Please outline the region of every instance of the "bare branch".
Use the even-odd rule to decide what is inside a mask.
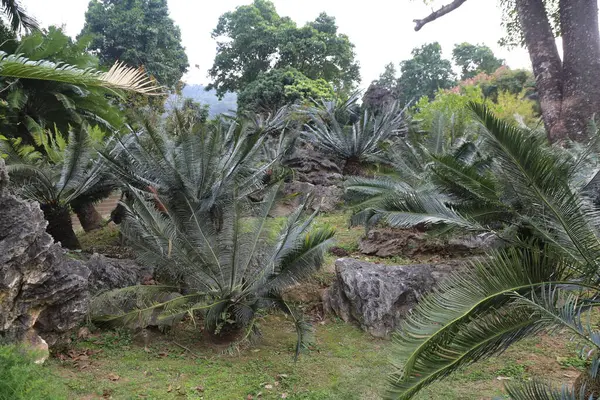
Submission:
[[[453,11],[458,8],[468,0],[454,0],[453,2],[442,7],[438,10],[433,12],[425,18],[413,20],[415,23],[415,31],[419,31],[422,27],[428,23],[433,21]]]

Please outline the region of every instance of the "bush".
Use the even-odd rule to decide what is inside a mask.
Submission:
[[[33,363],[36,357],[36,353],[14,346],[2,345],[0,348],[0,400],[19,400],[54,399],[61,398],[55,387],[48,384],[51,380],[48,372],[43,366]]]

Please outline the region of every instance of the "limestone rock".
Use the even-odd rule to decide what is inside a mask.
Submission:
[[[152,279],[154,271],[152,267],[145,267],[130,259],[120,259],[110,258],[97,254],[93,254],[87,262],[87,266],[91,273],[89,280],[89,289],[92,295],[99,292],[136,285],[143,284]]]
[[[423,232],[411,229],[401,229],[377,228],[371,230],[359,243],[359,249],[363,254],[381,257],[401,256],[410,257],[422,255],[453,256],[466,256],[476,254],[497,245],[493,238],[487,236],[483,236],[463,238],[453,238],[449,240],[442,240],[429,237]]]
[[[356,323],[364,330],[377,337],[389,337],[392,332],[396,330],[404,316],[414,307],[419,299],[442,279],[452,270],[460,266],[460,262],[454,262],[442,264],[421,264],[390,266],[365,262],[349,258],[341,258],[336,261],[336,279],[331,287],[324,294],[324,308],[326,312],[333,313],[346,322]]]
[[[307,194],[312,194],[313,200],[310,207],[314,210],[318,208],[324,212],[332,212],[338,208],[342,201],[343,190],[336,186],[332,186],[314,185],[308,182],[292,181],[294,182],[285,183],[283,189],[283,193],[286,198],[283,203],[284,207],[288,207],[290,211],[295,210],[298,206],[302,198]]]
[[[89,298],[87,290],[89,271],[81,262],[69,258],[58,244],[54,244],[53,239],[46,232],[46,222],[38,204],[20,199],[4,190],[7,176],[3,160],[0,159],[0,337],[10,341],[26,341],[53,345],[69,331],[80,323],[86,314]]]

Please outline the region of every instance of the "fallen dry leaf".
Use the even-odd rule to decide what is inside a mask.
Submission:
[[[248,394],[246,398],[246,400],[253,400],[253,396],[250,394]]]
[[[199,392],[204,392],[204,387],[202,386],[198,386],[194,389]]]
[[[288,397],[287,393],[282,393],[281,396],[282,399],[284,399]]]
[[[167,389],[167,392],[171,392],[172,390],[172,385],[169,385]]]
[[[107,376],[108,379],[112,381],[118,381],[120,378],[120,376],[116,374],[112,373],[109,373]]]
[[[273,385],[269,384],[268,384],[264,386],[266,390],[267,388],[268,390],[273,389]]]

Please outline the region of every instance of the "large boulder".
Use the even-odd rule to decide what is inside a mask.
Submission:
[[[421,297],[432,288],[451,271],[459,267],[461,263],[457,261],[441,264],[417,264],[392,266],[365,262],[349,258],[341,258],[335,262],[336,278],[333,284],[324,294],[324,308],[326,312],[333,313],[346,322],[356,323],[364,330],[377,337],[387,338],[399,325],[403,318],[416,304]]]
[[[313,210],[319,209],[324,212],[332,212],[339,208],[342,201],[343,189],[337,186],[331,186],[315,185],[309,182],[297,181],[284,183],[283,189],[284,201],[276,208],[278,215],[287,215],[297,208],[306,194],[312,194],[312,201],[309,207]]]
[[[0,159],[0,338],[10,341],[21,342],[25,341],[43,347],[46,343],[52,346],[82,321],[87,312],[89,297],[87,289],[90,272],[82,262],[70,258],[59,245],[54,243],[52,237],[46,233],[46,222],[38,203],[23,200],[7,192],[8,176],[2,159]]]
[[[87,262],[87,266],[91,273],[89,280],[89,289],[92,294],[114,289],[143,284],[147,284],[152,281],[154,272],[153,268],[140,265],[135,260],[110,258],[99,254],[93,254]]]
[[[339,186],[343,178],[342,173],[343,162],[331,154],[327,154],[314,147],[311,143],[299,142],[294,148],[293,153],[285,159],[284,164],[294,170],[294,180],[321,186]]]

